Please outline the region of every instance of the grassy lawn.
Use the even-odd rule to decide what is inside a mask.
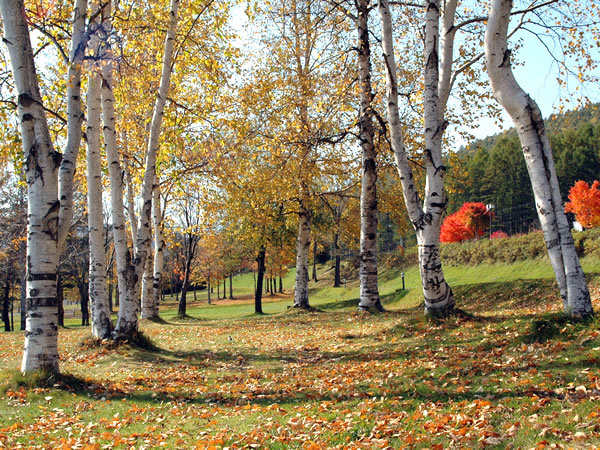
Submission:
[[[251,273],[238,280],[238,300],[218,300],[207,306],[205,296],[190,302],[189,318],[177,320],[174,298],[162,305],[163,323],[142,322],[141,328],[156,347],[148,350],[126,344],[117,348],[81,344],[90,333],[69,318],[68,328],[60,332],[61,369],[80,380],[69,388],[17,388],[13,379],[21,357],[23,334],[18,332],[0,334],[0,386],[0,447],[34,446],[95,447],[251,447],[255,448],[388,447],[544,447],[556,444],[577,448],[600,445],[600,323],[596,320],[583,324],[564,319],[549,264],[542,260],[503,265],[449,267],[445,270],[460,307],[473,315],[436,322],[423,319],[417,268],[405,269],[406,290],[401,290],[400,270],[382,273],[381,293],[389,313],[370,316],[355,312],[358,293],[357,280],[349,280],[346,288],[330,288],[332,273],[328,266],[319,267],[319,283],[311,282],[311,302],[320,312],[299,312],[288,308],[292,302],[293,271],[284,279],[285,295],[266,296],[265,316],[253,315]],[[600,310],[600,261],[584,259],[596,310]]]

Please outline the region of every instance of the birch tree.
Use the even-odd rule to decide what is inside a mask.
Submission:
[[[113,339],[123,339],[131,336],[137,332],[138,326],[137,314],[139,309],[140,281],[144,272],[151,242],[152,192],[156,172],[155,167],[159,144],[163,113],[170,81],[175,37],[178,15],[179,0],[171,0],[168,27],[164,50],[160,85],[154,107],[145,159],[145,167],[141,198],[141,209],[133,256],[127,247],[126,225],[124,211],[122,167],[117,146],[115,103],[113,88],[113,70],[114,60],[109,38],[112,27],[110,16],[110,3],[103,10],[103,27],[107,37],[105,41],[105,49],[107,60],[103,70],[102,96],[105,140],[109,166],[114,239],[117,261],[120,307],[116,326],[113,332]]]
[[[1,0],[0,5],[4,30],[4,41],[9,51],[13,75],[18,96],[17,106],[25,164],[28,202],[27,258],[27,312],[25,345],[21,371],[26,372],[40,369],[58,373],[59,367],[57,343],[58,329],[57,292],[57,271],[59,255],[58,240],[58,216],[60,205],[58,198],[58,171],[62,156],[54,150],[40,93],[23,0]]]
[[[369,40],[369,28],[368,23],[370,4],[370,0],[357,0],[356,5],[358,12],[357,21],[358,45],[359,86],[360,94],[359,139],[362,150],[361,215],[360,254],[360,266],[359,270],[360,284],[360,296],[359,309],[368,310],[372,308],[383,311],[378,289],[377,242],[377,228],[378,224],[376,155],[374,140],[373,113],[373,95],[371,83],[371,54]]]
[[[440,228],[447,201],[444,185],[444,176],[446,172],[442,155],[443,134],[448,124],[445,117],[449,95],[458,75],[472,66],[482,56],[476,55],[453,70],[455,36],[460,27],[454,24],[458,1],[454,0],[443,1],[443,9],[439,0],[428,0],[424,2],[425,13],[424,20],[423,107],[425,147],[423,152],[426,178],[423,201],[421,201],[405,145],[399,110],[397,67],[394,52],[394,40],[391,15],[388,0],[382,0],[378,4],[382,27],[382,45],[387,85],[387,110],[391,144],[403,190],[404,202],[417,237],[420,272],[426,313],[434,315],[446,315],[454,309],[455,303],[453,292],[444,277],[440,255]]]
[[[565,311],[573,316],[579,317],[592,315],[593,311],[586,280],[577,255],[567,219],[565,215],[550,144],[546,133],[541,112],[536,102],[523,90],[514,77],[511,66],[511,52],[508,46],[508,29],[512,8],[512,0],[492,0],[490,7],[485,38],[486,64],[494,96],[510,116],[517,130],[531,181],[538,215],[542,227],[549,256],[559,288]]]
[[[92,316],[91,327],[93,336],[100,339],[106,339],[110,337],[112,330],[112,325],[108,301],[106,269],[106,260],[104,232],[104,221],[102,205],[102,178],[100,148],[101,94],[101,75],[96,71],[92,71],[88,84],[87,103],[87,152],[86,156],[87,166],[88,213],[89,257],[89,297],[91,301]]]

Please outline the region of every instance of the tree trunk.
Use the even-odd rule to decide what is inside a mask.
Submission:
[[[187,260],[186,263],[183,284],[178,306],[178,317],[187,317],[187,303],[186,298],[189,287],[189,282],[191,267],[191,261]]]
[[[262,299],[263,281],[265,270],[265,261],[266,249],[264,245],[260,247],[256,260],[258,268],[257,271],[257,280],[255,294],[255,314],[263,314],[262,303]]]
[[[66,102],[67,106],[67,132],[66,141],[63,151],[63,156],[58,175],[58,196],[60,203],[58,226],[58,243],[59,253],[63,248],[71,225],[73,214],[73,182],[82,136],[82,125],[84,116],[81,105],[81,73],[88,37],[86,28],[87,0],[76,0],[75,2],[72,20],[72,35],[68,69],[66,78],[67,82]]]
[[[207,302],[210,306],[211,302],[211,288],[210,277],[208,277],[207,284]]]
[[[88,297],[89,289],[89,283],[83,281],[79,286],[80,296],[80,300],[81,322],[82,326],[90,326],[89,319],[89,295]]]
[[[10,333],[11,327],[9,315],[10,303],[10,282],[7,277],[5,282],[4,291],[3,301],[2,314],[2,319],[4,323],[5,331]]]
[[[278,292],[281,293],[283,293],[283,285],[282,278],[283,277],[279,276],[279,288]]]
[[[511,117],[519,136],[532,185],[539,219],[542,227],[551,263],[557,280],[565,311],[573,316],[588,316],[594,314],[586,280],[577,255],[567,219],[565,214],[549,141],[547,137],[541,112],[537,104],[520,86],[514,77],[512,70],[507,40],[508,28],[512,6],[512,0],[493,0],[491,4],[485,39],[486,62],[494,96]]]
[[[310,230],[312,214],[308,208],[305,200],[300,200],[299,214],[298,232],[296,248],[297,253],[296,264],[296,276],[294,298],[294,307],[299,308],[310,308],[308,285],[309,280],[308,271],[308,255],[310,244]]]
[[[109,313],[111,314],[113,311],[113,281],[112,274],[109,275],[108,284],[108,297]]]
[[[341,287],[341,276],[340,272],[341,266],[341,258],[339,252],[340,252],[339,245],[339,232],[336,231],[333,239],[335,256],[334,277],[334,287]]]
[[[141,317],[145,319],[156,317],[155,311],[158,305],[155,301],[153,288],[154,276],[154,272],[153,268],[154,258],[152,254],[152,248],[146,260],[146,266],[143,277],[142,284],[141,311]]]
[[[141,277],[146,267],[146,259],[151,257],[151,242],[152,238],[151,227],[153,209],[152,206],[153,192],[157,178],[156,167],[164,110],[167,98],[173,64],[172,63],[180,0],[171,0],[170,5],[169,22],[164,45],[164,50],[160,82],[152,117],[145,161],[145,169],[142,186],[141,199],[141,206],[139,226],[135,243],[135,256],[133,262],[137,278]],[[183,314],[185,316],[185,304]]]
[[[160,189],[160,184],[157,176],[155,183],[155,187],[153,193],[153,215],[154,235],[155,243],[154,256],[153,293],[153,303],[148,306],[148,318],[157,318],[159,315],[159,304],[162,288],[161,289],[164,266],[164,249],[165,245],[163,232],[164,226],[163,218],[161,210]]]
[[[113,223],[113,234],[117,267],[118,291],[120,305],[115,329],[112,334],[112,339],[124,339],[136,333],[138,329],[138,311],[139,303],[136,297],[136,288],[139,281],[128,245],[123,195],[124,191],[123,178],[123,172],[117,143],[116,130],[115,100],[113,90],[113,68],[114,62],[109,55],[102,66],[102,86],[101,90],[104,139],[108,162],[110,185],[111,208]],[[112,27],[110,21],[110,2],[103,10],[102,30],[106,33],[110,33]],[[109,48],[104,48],[100,53],[110,55],[113,51]],[[103,36],[103,41],[108,42],[107,36]]]
[[[360,205],[361,217],[360,252],[360,266],[359,270],[360,286],[360,295],[359,310],[366,310],[375,309],[380,311],[384,310],[380,300],[378,288],[377,245],[378,209],[376,184],[377,180],[376,162],[376,151],[375,153],[372,104],[371,69],[368,22],[369,6],[369,0],[358,0],[358,52],[360,99],[359,136],[362,152],[362,172]]]
[[[425,33],[425,80],[424,103],[426,154],[426,177],[425,200],[422,207],[414,182],[413,174],[409,164],[403,141],[402,130],[398,108],[398,90],[396,64],[394,58],[391,16],[387,0],[380,0],[379,7],[382,25],[382,45],[385,61],[387,84],[387,108],[392,146],[403,190],[403,196],[409,217],[417,234],[418,252],[420,270],[426,313],[438,316],[448,315],[454,308],[455,303],[452,290],[445,280],[441,265],[439,236],[442,218],[447,202],[445,196],[443,178],[446,170],[443,164],[441,150],[442,135],[447,122],[443,120],[445,107],[452,81],[450,76],[451,70],[454,33],[453,23],[456,6],[456,0],[445,1],[444,20],[441,40],[439,30],[440,0],[427,1]],[[438,51],[438,41],[442,42],[442,74],[440,78]]]
[[[233,299],[233,292],[232,277],[233,277],[232,273],[230,273],[229,278],[229,299]]]
[[[195,284],[194,288],[193,293],[194,291],[194,302],[197,302],[197,287]]]
[[[20,124],[28,200],[27,261],[27,312],[25,342],[21,371],[26,372],[41,369],[58,373],[59,365],[57,343],[58,330],[57,311],[58,225],[60,203],[58,199],[58,169],[62,156],[54,151],[47,123],[37,77],[23,0],[0,0],[4,32],[4,41],[9,51],[13,76],[18,96],[17,109]]]
[[[102,80],[99,73],[92,72],[88,85],[87,104],[87,125],[86,134],[87,152],[86,156],[87,166],[87,188],[89,255],[89,296],[91,300],[92,318],[91,334],[98,339],[107,339],[111,337],[112,327],[108,298],[106,274],[106,253],[104,243],[104,219],[102,205],[102,170],[100,150],[101,94],[101,84]],[[95,44],[96,38],[91,38],[95,49],[99,48]]]

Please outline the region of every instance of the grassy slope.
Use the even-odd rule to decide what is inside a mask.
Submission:
[[[250,299],[190,305],[191,319],[175,320],[174,302],[168,302],[161,313],[167,324],[143,323],[142,329],[160,349],[151,351],[125,346],[115,349],[79,346],[88,331],[76,326],[60,332],[62,369],[87,381],[73,392],[54,388],[29,390],[11,388],[0,398],[0,446],[83,444],[188,447],[192,445],[298,447],[312,442],[320,446],[356,444],[368,447],[389,445],[444,446],[544,446],[555,442],[571,446],[600,445],[600,328],[597,321],[584,325],[563,320],[549,265],[544,259],[511,264],[446,268],[446,274],[457,295],[459,306],[476,315],[476,319],[456,318],[441,324],[423,320],[417,268],[405,269],[407,290],[400,291],[399,269],[382,274],[381,294],[392,313],[368,317],[355,312],[358,291],[355,279],[346,288],[331,289],[330,268],[320,267],[320,282],[311,284],[311,302],[324,312],[306,313],[289,310],[291,296],[277,296],[264,305],[269,316],[255,317]],[[20,358],[23,333],[4,333],[0,335],[0,365],[5,387]],[[600,308],[600,261],[587,258],[583,264],[590,277],[596,311]],[[253,280],[250,274],[238,280],[240,297]],[[286,290],[293,284],[293,273],[288,274]]]

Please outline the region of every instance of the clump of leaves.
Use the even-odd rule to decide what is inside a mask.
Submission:
[[[536,320],[531,323],[529,333],[524,336],[524,341],[527,343],[543,343],[554,338],[559,334],[560,334],[560,330],[554,321],[550,320]]]

